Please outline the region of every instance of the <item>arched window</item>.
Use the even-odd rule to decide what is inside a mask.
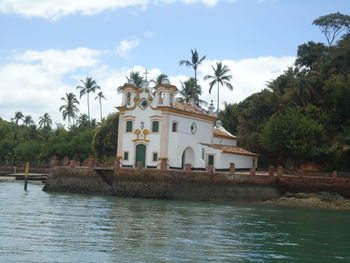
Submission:
[[[163,94],[164,96],[163,92],[160,92],[159,94],[159,98],[158,102],[159,104],[163,104]]]
[[[126,105],[130,105],[131,103],[131,93],[129,92],[127,92]]]

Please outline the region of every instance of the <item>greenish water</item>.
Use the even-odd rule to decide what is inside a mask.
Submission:
[[[41,262],[73,263],[84,262],[240,262],[318,262],[350,262],[350,211],[344,211],[289,208],[247,204],[230,204],[133,199],[97,196],[50,193],[43,193],[41,185],[29,184],[27,193],[23,189],[23,182],[0,182],[0,263]]]

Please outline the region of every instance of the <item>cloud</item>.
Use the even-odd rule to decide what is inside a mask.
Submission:
[[[127,57],[128,53],[131,49],[133,49],[139,45],[140,43],[141,42],[137,39],[133,39],[135,40],[121,40],[118,47],[116,51],[117,55],[121,56],[122,57]]]
[[[288,67],[292,66],[295,60],[295,57],[288,56],[284,57],[270,57],[251,58],[239,60],[224,60],[221,62],[230,68],[232,77],[232,84],[234,88],[232,92],[225,87],[220,87],[220,106],[221,108],[224,102],[231,103],[240,102],[250,95],[260,91],[266,87],[266,82],[272,80],[284,72]],[[203,81],[203,77],[208,74],[212,75],[212,65],[216,65],[217,60],[205,60],[199,67],[199,82],[203,90],[203,98],[207,101],[213,100],[216,107],[216,87],[213,88],[212,94],[209,94],[208,82]]]
[[[10,119],[15,111],[22,111],[25,115],[30,114],[36,119],[47,111],[57,121],[59,121],[58,107],[60,106],[60,98],[64,96],[65,92],[75,92],[75,87],[68,84],[65,80],[68,74],[76,74],[77,70],[98,65],[101,52],[99,51],[86,48],[77,48],[75,49],[62,51],[53,49],[42,51],[37,51],[29,50],[14,56],[10,63],[0,66],[0,77],[2,80],[2,86],[7,88],[0,88],[0,116],[6,119]]]
[[[67,0],[0,0],[0,13],[11,14],[18,14],[27,17],[38,17],[54,21],[66,16],[79,14],[82,15],[93,15],[108,10],[112,10],[129,7],[139,8],[142,10],[146,9],[151,4],[168,4],[176,2],[181,2],[187,4],[201,3],[208,7],[212,7],[216,6],[219,0],[141,0],[87,0],[73,0],[75,1]],[[237,0],[227,0],[230,2],[234,2]]]
[[[30,114],[36,121],[46,112],[50,114],[55,122],[63,122],[61,114],[58,109],[62,104],[60,99],[68,92],[78,93],[75,88],[84,77],[92,75],[108,100],[103,101],[103,115],[117,111],[115,107],[121,104],[121,96],[116,89],[127,81],[125,77],[131,70],[143,74],[145,67],[141,65],[130,67],[113,68],[103,63],[101,51],[85,48],[78,48],[69,50],[57,50],[53,49],[41,51],[29,50],[13,56],[8,64],[0,65],[0,77],[3,88],[0,89],[0,117],[9,120],[13,117],[16,111],[21,111],[26,115]],[[276,77],[293,64],[295,57],[261,57],[239,60],[223,60],[222,62],[230,67],[233,78],[232,83],[235,89],[231,91],[224,87],[220,87],[220,100],[221,108],[224,101],[229,103],[238,102],[244,99],[248,96],[265,88],[266,82]],[[216,60],[205,60],[198,70],[198,79],[203,91],[202,98],[207,101],[213,100],[216,105],[216,86],[212,94],[208,93],[208,82],[203,81],[204,76],[212,73],[211,65],[215,65]],[[99,102],[94,100],[95,95],[90,95],[90,106],[92,118],[99,119]],[[169,74],[170,82],[181,89],[180,81],[184,81],[190,77],[182,74]],[[148,80],[154,79],[163,71],[159,68],[153,68],[149,70]],[[82,97],[79,108],[81,113],[87,113],[86,97]]]

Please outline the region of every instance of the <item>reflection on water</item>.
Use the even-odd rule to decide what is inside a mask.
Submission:
[[[0,182],[0,262],[58,262],[153,262],[312,262],[350,262],[350,211],[344,211],[286,208],[247,204],[224,204],[200,202],[187,202],[122,198],[68,194],[46,193],[41,190],[42,186],[29,184],[29,192],[23,192],[23,182]]]

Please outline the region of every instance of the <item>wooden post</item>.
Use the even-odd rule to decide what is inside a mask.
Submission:
[[[229,169],[230,175],[234,175],[235,173],[235,163],[231,162],[230,161],[230,165]]]
[[[29,170],[29,162],[26,162],[25,171],[25,179],[24,190],[27,191],[28,176]]]
[[[281,177],[283,174],[283,168],[280,164],[277,168],[277,177]]]

